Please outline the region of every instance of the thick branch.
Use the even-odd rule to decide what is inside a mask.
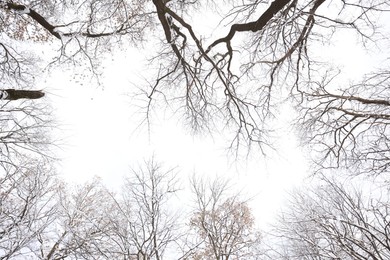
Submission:
[[[44,96],[45,95],[42,91],[26,90],[19,90],[11,89],[7,89],[5,90],[0,90],[0,99],[6,100],[10,100],[27,99],[38,99]]]
[[[356,96],[348,96],[332,94],[322,95],[326,97],[328,96],[340,99],[353,101],[357,101],[363,104],[372,105],[377,105],[390,106],[390,101],[382,99],[368,99]]]
[[[19,12],[23,12],[30,16],[31,18],[37,22],[43,27],[47,30],[54,36],[59,39],[61,39],[61,35],[57,32],[55,30],[56,27],[51,24],[43,17],[35,11],[32,9],[30,9],[24,5],[21,5],[13,3],[7,3],[7,8],[10,10],[18,11]]]
[[[158,17],[164,30],[165,35],[168,42],[169,43],[171,43],[172,39],[172,37],[169,24],[165,15],[166,13],[166,8],[164,4],[161,0],[153,0],[153,2],[156,8]]]
[[[256,21],[242,24],[233,24],[230,29],[228,35],[215,41],[207,48],[206,52],[209,52],[212,48],[220,43],[225,42],[230,42],[234,36],[236,32],[250,31],[255,32],[263,29],[266,24],[273,18],[273,16],[286,6],[291,0],[275,0],[265,12]]]
[[[61,27],[63,27],[63,25],[54,25],[50,23],[42,16],[34,10],[27,7],[28,6],[12,3],[7,3],[6,7],[10,10],[11,10],[22,13],[22,14],[26,14],[32,18],[32,19],[38,23],[44,28],[51,34],[60,40],[62,35],[65,36],[71,36],[75,34],[74,32],[65,33],[61,34],[60,32],[56,31],[56,28]],[[120,27],[115,30],[111,32],[101,33],[92,33],[88,31],[79,34],[83,36],[90,38],[95,38],[109,36],[123,31],[127,28],[123,25],[120,26]]]

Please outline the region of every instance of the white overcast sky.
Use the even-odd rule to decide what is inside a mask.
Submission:
[[[149,137],[146,127],[136,130],[141,117],[134,114],[137,108],[133,105],[134,101],[130,95],[147,74],[147,67],[143,66],[144,62],[142,53],[132,48],[127,51],[121,51],[106,59],[102,66],[104,73],[101,86],[80,79],[79,75],[72,76],[79,69],[74,68],[54,70],[44,83],[44,88],[48,93],[48,98],[52,104],[61,129],[56,131],[55,138],[62,139],[59,155],[61,159],[59,171],[68,181],[78,183],[92,179],[95,175],[100,176],[107,185],[112,188],[120,187],[122,180],[122,176],[129,172],[130,167],[134,167],[153,156],[167,167],[177,167],[183,182],[187,181],[192,174],[207,175],[211,176],[218,175],[232,179],[232,183],[237,183],[237,189],[244,189],[246,195],[255,196],[251,203],[256,219],[261,223],[272,220],[275,212],[279,209],[287,191],[299,184],[308,173],[307,160],[298,145],[297,139],[292,132],[283,132],[278,143],[278,153],[264,159],[260,154],[252,154],[248,159],[235,162],[227,156],[225,148],[228,143],[220,136],[192,136],[181,123],[174,118],[164,118],[163,114],[155,118],[153,131]],[[329,46],[321,46],[321,54],[343,70],[345,78],[352,78],[360,76],[370,67],[378,65],[372,57],[372,53],[368,53],[356,44],[356,38],[345,33],[338,36],[338,41]],[[287,123],[293,111],[288,107],[281,110],[280,126]],[[284,129],[292,129],[286,124]]]

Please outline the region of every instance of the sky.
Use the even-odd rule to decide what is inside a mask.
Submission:
[[[53,105],[55,116],[59,126],[54,135],[60,142],[59,159],[59,173],[70,183],[83,183],[98,175],[112,189],[118,189],[122,183],[123,176],[130,172],[131,167],[136,167],[153,156],[168,168],[177,167],[181,180],[188,183],[188,178],[194,174],[201,176],[221,176],[230,180],[236,185],[237,191],[242,190],[246,196],[253,198],[249,201],[256,219],[261,226],[272,222],[288,196],[288,192],[300,184],[309,174],[308,157],[295,135],[289,122],[295,112],[288,106],[282,107],[275,128],[279,129],[280,137],[276,143],[277,153],[264,157],[259,154],[251,154],[247,159],[235,161],[224,148],[228,144],[223,136],[191,135],[186,127],[176,118],[157,112],[150,135],[145,127],[139,127],[142,117],[139,113],[138,102],[132,95],[133,91],[142,84],[147,70],[142,51],[129,48],[106,57],[102,63],[103,74],[100,85],[77,74],[78,68],[64,68],[54,69],[46,79],[43,85],[49,100]],[[371,67],[379,64],[374,55],[355,44],[357,38],[347,33],[337,35],[337,40],[326,46],[320,46],[322,55],[330,62],[343,70],[340,79],[349,81],[359,77]]]
[[[228,143],[223,136],[210,136],[206,134],[192,135],[184,125],[173,116],[157,113],[150,135],[146,126],[138,127],[143,118],[132,95],[138,81],[142,81],[141,75],[144,70],[142,57],[137,57],[130,51],[127,56],[119,53],[103,63],[105,68],[100,87],[92,81],[90,83],[74,78],[73,68],[54,70],[46,80],[44,88],[53,107],[58,127],[55,131],[54,137],[59,140],[58,158],[60,158],[58,171],[70,183],[83,183],[98,175],[110,189],[118,189],[122,184],[123,176],[153,156],[167,168],[176,167],[184,187],[189,185],[189,179],[192,175],[213,177],[218,176],[229,179],[238,191],[243,191],[245,197],[250,197],[254,215],[262,224],[272,219],[285,195],[284,191],[301,182],[306,172],[305,160],[300,152],[293,133],[286,133],[277,141],[278,153],[264,159],[261,154],[252,154],[246,159],[237,160],[228,154],[226,147]],[[286,114],[281,118],[288,118],[291,111],[287,107],[280,112]],[[280,122],[278,127],[282,128],[284,123]]]

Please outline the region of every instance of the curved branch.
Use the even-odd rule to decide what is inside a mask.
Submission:
[[[231,41],[234,36],[236,32],[240,32],[249,31],[255,32],[263,29],[266,24],[274,17],[274,15],[284,8],[291,0],[275,0],[263,14],[262,14],[257,21],[241,24],[233,24],[230,29],[229,33],[225,37],[218,39],[215,41],[207,48],[206,53],[207,53],[214,47],[219,44],[223,42],[227,43]]]

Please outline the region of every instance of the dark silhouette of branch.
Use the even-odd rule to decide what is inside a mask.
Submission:
[[[216,40],[207,48],[206,52],[208,52],[214,47],[220,43],[224,42],[229,43],[233,38],[236,32],[250,31],[254,32],[262,30],[267,23],[273,18],[275,14],[282,10],[291,0],[275,0],[263,14],[255,21],[247,23],[239,24],[233,24],[230,29],[229,33],[224,37]]]
[[[54,36],[59,39],[61,39],[61,35],[55,30],[56,27],[48,22],[47,20],[35,11],[33,9],[29,9],[27,6],[13,3],[7,3],[7,8],[10,10],[18,11],[20,12],[24,12],[37,22]]]
[[[48,22],[48,20],[34,10],[24,5],[12,3],[7,3],[6,6],[7,9],[10,10],[23,13],[31,17],[35,21],[48,31],[51,35],[55,36],[57,39],[61,39],[63,35],[68,37],[76,34],[75,32],[61,33],[55,30],[60,27],[64,27],[64,25],[54,25]],[[92,33],[90,31],[78,33],[83,36],[89,38],[97,38],[102,37],[109,36],[120,33],[128,28],[123,24],[116,29],[110,32]]]
[[[45,93],[39,90],[22,90],[10,89],[6,89],[4,90],[0,90],[0,99],[9,100],[28,99],[37,99],[42,98],[45,94]]]

